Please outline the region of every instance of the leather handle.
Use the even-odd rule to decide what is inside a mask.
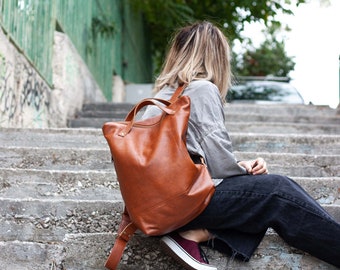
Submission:
[[[144,99],[134,106],[133,108],[128,114],[125,119],[125,121],[133,121],[138,112],[144,107],[148,105],[154,105],[158,107],[165,112],[169,114],[173,114],[173,110],[171,110],[166,107],[159,105],[157,102],[163,103],[165,106],[169,106],[171,104],[170,101],[164,100],[165,99],[151,98],[147,98],[145,99]]]
[[[127,125],[118,135],[122,137],[126,136],[131,130],[133,126],[135,123],[135,118],[139,110],[148,105],[154,105],[158,107],[160,109],[167,114],[173,114],[176,112],[175,111],[164,106],[158,105],[157,101],[167,105],[167,106],[171,104],[169,101],[161,99],[152,98],[148,98],[143,100],[139,103],[133,108],[125,119],[128,123]]]
[[[119,136],[123,137],[127,135],[131,130],[135,122],[135,118],[138,112],[144,107],[148,105],[155,105],[160,109],[167,114],[174,114],[175,112],[167,107],[176,101],[182,94],[187,85],[188,84],[183,84],[178,87],[173,95],[169,101],[163,99],[155,98],[148,98],[144,99],[133,107],[125,119],[126,122],[129,122],[125,129],[118,134]],[[166,106],[162,106],[158,103],[162,103]]]

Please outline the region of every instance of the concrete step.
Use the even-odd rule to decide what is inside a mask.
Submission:
[[[86,112],[89,111],[109,111],[107,112],[114,111],[123,111],[127,112],[131,110],[134,105],[135,104],[123,102],[115,103],[103,102],[105,103],[88,103],[83,105],[82,110],[82,111]]]
[[[115,237],[115,234],[109,233],[98,233],[84,234],[81,233],[77,234],[67,234],[62,242],[48,243],[41,243],[14,241],[0,242],[1,251],[0,260],[3,264],[2,269],[7,270],[24,270],[32,269],[37,270],[56,269],[79,270],[104,270],[104,264]],[[310,270],[314,269],[323,270],[335,270],[336,268],[308,255],[288,246],[274,233],[268,233],[259,246],[250,262],[240,262],[235,260],[231,260],[226,256],[216,251],[208,250],[204,248],[211,264],[220,269],[243,270],[258,269],[303,269]],[[120,270],[158,270],[162,269],[171,270],[178,270],[183,269],[179,264],[163,252],[160,246],[158,237],[147,237],[137,233],[130,241],[119,266]]]
[[[238,133],[242,132],[253,133],[278,134],[284,134],[288,135],[293,134],[298,134],[321,135],[340,135],[340,124],[324,124],[302,123],[292,123],[270,122],[244,122],[246,121],[238,122],[231,122],[227,121],[226,126],[229,132],[233,132]]]
[[[44,244],[35,242],[24,242],[16,240],[13,241],[0,241],[0,250],[1,248],[0,256],[1,268],[4,270],[44,270],[51,269],[49,270],[66,269],[62,266],[66,251],[65,246],[52,242],[48,244]],[[85,269],[83,264],[82,266],[79,269]],[[105,269],[101,267],[100,269]]]
[[[335,135],[286,134],[247,133],[239,132],[230,132],[235,150],[240,151],[280,152],[315,154],[340,154],[340,134]],[[0,135],[0,140],[5,147],[15,147],[64,148],[108,149],[107,143],[100,129],[27,129],[23,130],[17,129],[2,129]]]
[[[333,109],[328,106],[318,105],[310,105],[288,104],[239,104],[233,103],[231,104],[229,103],[225,105],[225,110],[227,114],[231,113],[238,114],[256,114],[269,115],[273,114],[278,115],[285,115],[298,116],[305,115],[326,116],[336,116],[336,109]]]
[[[259,152],[282,153],[290,153],[319,154],[331,154],[340,155],[340,136],[336,135],[333,136],[329,135],[312,135],[276,134],[242,133],[230,133],[230,136],[233,142],[234,149],[237,151],[248,152]]]
[[[15,199],[19,198],[24,199],[35,198],[33,199],[84,200],[96,200],[98,199],[106,201],[112,200],[113,198],[120,199],[119,185],[115,173],[108,171],[62,171],[28,169],[15,169],[5,168],[0,170],[0,197],[8,199]],[[340,204],[340,193],[338,189],[340,186],[340,177],[336,176],[332,177],[294,177],[294,180],[306,189],[308,193],[312,195],[320,204]]]
[[[277,153],[245,152],[235,152],[235,154],[239,160],[249,160],[255,157],[262,157],[267,161],[267,165],[270,173],[277,174],[286,175],[292,177],[322,177],[339,176],[340,172],[339,155],[313,155],[297,154],[281,153]]]
[[[226,116],[231,115],[244,115],[248,116],[259,115],[276,115],[296,117],[307,117],[311,116],[324,117],[336,117],[335,110],[328,108],[329,109],[315,107],[301,106],[272,106],[260,107],[256,105],[236,106],[233,104],[228,104],[225,108],[225,112]],[[96,107],[93,103],[93,106],[85,106],[82,111],[77,114],[77,118],[115,118],[124,119],[133,106],[132,105],[120,106],[116,105],[108,106],[106,104]]]
[[[295,116],[302,115],[315,115],[332,116],[336,115],[336,110],[329,107],[330,106],[309,105],[287,104],[241,104],[229,103],[225,105],[226,113],[243,114],[261,114],[266,115],[270,114],[285,115],[291,115]],[[127,112],[131,110],[134,104],[128,103],[91,103],[83,105],[82,112],[87,113],[98,112],[98,113]]]
[[[71,129],[67,128],[63,129],[28,129],[4,128],[0,130],[0,147],[25,147],[48,148],[80,148],[95,149],[99,148],[104,149],[108,149],[108,146],[101,129]]]
[[[43,199],[27,198],[13,199],[0,197],[1,206],[0,213],[0,241],[15,241],[13,240],[44,243],[62,241],[66,233],[84,233],[113,232],[117,230],[120,221],[123,208],[123,203],[120,196],[117,195],[115,199],[114,195],[110,200],[84,200],[60,199],[56,198]],[[330,205],[327,207],[335,207],[335,205]]]
[[[258,114],[226,114],[226,121],[242,122],[246,121],[255,122],[271,122],[278,123],[276,122],[287,123],[303,123],[326,124],[335,124],[340,125],[340,116],[328,116],[306,115],[300,115],[294,116],[288,115],[272,114],[268,115]]]
[[[92,170],[113,171],[113,163],[112,165],[109,149],[97,149],[75,148],[36,148],[26,147],[16,148],[18,147],[10,148],[4,148],[0,147],[0,163],[2,168],[35,169],[54,170],[85,171]]]
[[[301,116],[280,115],[270,114],[272,115],[254,114],[251,115],[247,114],[226,114],[226,123],[235,122],[253,122],[276,123],[291,123],[308,124],[331,125],[340,125],[340,116],[315,116],[311,115]],[[112,117],[98,117],[98,115],[94,115],[93,117],[82,117],[74,119],[70,119],[68,126],[76,128],[83,127],[91,127],[98,128],[102,127],[105,122],[116,121],[122,121],[125,119],[126,113],[123,118],[121,115],[112,115]]]
[[[108,149],[79,149],[59,148],[52,149],[44,148],[0,148],[0,163],[1,168],[36,169],[45,170],[59,170],[82,171],[94,170],[113,171],[113,165],[110,158],[110,153]],[[339,155],[313,155],[301,154],[279,153],[257,152],[241,152],[235,151],[236,157],[240,160],[252,159],[259,156],[263,157],[267,161],[270,172],[275,173],[293,176],[319,177],[334,176],[338,176],[340,171],[340,162]]]
[[[121,121],[125,118],[118,118],[112,117],[114,118],[83,118],[69,119],[68,122],[67,126],[71,128],[100,128],[107,122],[113,121],[116,122]]]
[[[290,123],[311,124],[314,123],[335,125],[339,125],[340,121],[340,116],[336,114],[336,110],[326,106],[302,105],[282,105],[278,104],[272,105],[246,104],[226,104],[225,109],[227,122],[258,122],[275,123],[279,122]],[[101,103],[97,104],[85,104],[82,111],[77,116],[75,119],[70,119],[69,123],[69,127],[93,127],[100,128],[105,122],[114,121],[122,121],[133,106],[133,104],[123,103]]]
[[[109,150],[105,149],[57,148],[53,149],[43,148],[0,148],[0,160],[2,168],[41,169],[64,170],[69,170],[73,171],[80,170],[94,170],[113,171],[113,164],[111,163]],[[235,151],[235,154],[238,159],[251,159],[257,156],[261,156],[267,160],[269,168],[273,171],[295,176],[336,176],[339,172],[339,164],[340,160],[338,155],[313,155],[299,154],[279,153],[257,152],[239,152]]]
[[[114,110],[112,111],[83,111],[78,113],[77,117],[78,119],[85,118],[91,119],[92,118],[105,118],[112,119],[112,118],[124,120],[127,115],[129,111],[130,110]]]
[[[113,171],[79,171],[57,170],[18,169],[16,168],[2,168],[0,171],[0,196],[13,199],[18,198],[27,198],[44,199],[55,198],[62,199],[95,200],[99,198],[102,200],[110,200],[120,195],[119,186],[116,175]]]
[[[59,183],[45,182],[35,182],[35,178],[31,180],[33,181],[12,184],[7,180],[0,180],[1,187],[0,188],[0,196],[3,196],[7,198],[24,198],[28,196],[32,198],[40,199],[45,200],[43,199],[57,198],[60,200],[94,200],[99,198],[102,200],[110,200],[120,194],[118,184],[117,182],[109,182],[110,178],[103,184],[87,186],[83,186],[82,181],[78,181],[77,183],[71,184],[70,183],[60,184],[64,179],[63,177]]]
[[[333,124],[321,123],[317,124],[311,123],[290,123],[292,122],[281,123],[280,121],[274,122],[252,121],[249,119],[245,119],[242,121],[232,121],[232,119],[226,119],[226,125],[227,129],[232,132],[245,132],[270,133],[288,134],[291,133],[316,134],[340,134],[340,124]],[[90,118],[80,118],[78,119],[73,119],[69,121],[69,127],[76,128],[102,128],[105,122],[116,121],[122,121],[123,118]]]
[[[0,212],[0,220],[1,224],[0,231],[0,241],[15,241],[13,240],[46,243],[53,241],[61,241],[67,233],[108,233],[117,231],[120,220],[120,215],[124,206],[120,199],[114,200],[113,197],[110,201],[96,200],[34,199],[25,198],[21,199],[10,199],[0,197],[0,201],[2,206]],[[340,223],[340,204],[322,204],[323,207]]]

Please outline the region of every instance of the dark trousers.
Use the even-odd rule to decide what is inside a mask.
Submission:
[[[204,228],[208,229],[216,238],[215,245],[220,251],[231,252],[235,256],[245,260],[249,259],[261,241],[267,229],[271,227],[290,245],[308,253],[324,261],[334,265],[340,268],[340,225],[309,195],[295,182],[288,177],[277,175],[270,174],[257,176],[247,175],[237,176],[225,179],[217,187],[214,195],[210,203],[201,215],[185,226],[181,230]]]

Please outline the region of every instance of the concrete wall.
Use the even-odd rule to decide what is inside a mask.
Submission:
[[[0,127],[25,127],[34,128],[57,127],[66,127],[68,117],[72,117],[81,107],[84,102],[97,101],[105,101],[105,99],[84,63],[77,53],[69,39],[63,33],[55,32],[53,59],[53,86],[48,85],[42,78],[27,59],[9,40],[5,34],[0,28]]]
[[[47,119],[50,119],[52,111],[51,104],[51,89],[41,78],[37,72],[33,69],[31,65],[8,40],[4,33],[0,29],[0,126],[5,127],[24,127],[22,126],[31,127],[46,126]]]
[[[53,103],[61,118],[59,126],[65,126],[67,118],[72,118],[78,110],[82,107],[83,103],[98,102],[106,101],[106,100],[100,89],[86,65],[69,39],[66,35],[60,32],[55,32],[53,54],[53,83],[54,87],[53,91]]]

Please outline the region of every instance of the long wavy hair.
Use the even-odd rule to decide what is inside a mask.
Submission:
[[[194,80],[208,80],[215,84],[219,90],[223,101],[231,84],[230,49],[227,39],[220,29],[208,21],[203,21],[181,28],[174,37],[172,42],[161,72],[155,83],[155,91],[158,91],[165,86],[175,87],[185,83],[189,83]]]

